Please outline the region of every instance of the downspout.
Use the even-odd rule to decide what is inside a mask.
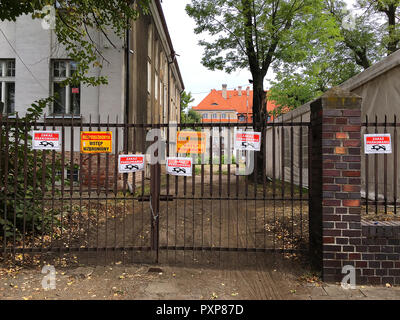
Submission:
[[[127,124],[129,123],[129,104],[130,100],[129,97],[130,75],[130,66],[129,62],[130,46],[130,36],[129,19],[127,19],[127,24],[128,26],[126,30],[126,38],[125,59],[126,66],[125,77],[126,77],[125,82],[125,116],[124,123]],[[128,188],[130,193],[133,194],[133,188],[132,184],[128,181]],[[129,141],[129,136],[127,141],[125,141],[124,151],[127,151],[129,146],[128,139]],[[135,0],[131,0],[130,5],[133,5],[134,1]]]
[[[130,38],[130,33],[129,26],[126,31],[126,38],[125,59],[126,68],[125,75],[126,76],[125,83],[125,123],[129,123],[129,103],[130,101],[129,96],[130,76],[130,65],[129,61],[130,45],[130,41],[129,36]],[[129,24],[129,20],[127,20],[128,25]]]
[[[170,66],[173,62],[174,63],[175,56],[175,52],[173,51],[172,50],[170,57],[172,58],[171,61],[168,61],[168,115],[167,119],[168,123],[170,123],[170,119],[171,105],[170,107],[171,101],[170,84],[170,79],[171,73]],[[180,113],[180,109],[179,107],[179,111]]]
[[[128,18],[127,19],[127,26],[128,26],[126,30],[126,43],[125,54],[126,66],[125,77],[126,75],[125,84],[125,123],[129,123],[129,109],[130,95],[129,97],[130,90],[129,86],[130,86],[130,37],[130,22]],[[135,0],[130,0],[130,6],[134,6]]]

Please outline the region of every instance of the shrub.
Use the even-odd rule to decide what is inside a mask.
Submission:
[[[13,118],[1,119],[0,125],[1,129],[0,152],[0,226],[2,230],[0,236],[6,235],[6,237],[15,236],[19,240],[24,230],[26,234],[32,232],[44,232],[49,230],[52,223],[52,216],[55,212],[46,212],[44,208],[45,202],[44,197],[51,191],[53,172],[61,171],[61,162],[57,153],[54,168],[52,161],[48,161],[43,165],[49,151],[34,151],[30,148],[32,139],[30,133],[34,124],[42,114],[45,107],[52,99],[48,98],[36,102],[28,109],[24,118],[18,118],[18,114]],[[55,181],[59,181],[61,177],[54,174]],[[58,191],[54,190],[56,196]]]

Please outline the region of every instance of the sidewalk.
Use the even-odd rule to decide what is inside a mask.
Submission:
[[[305,290],[309,292],[292,296],[296,299],[305,300],[396,300],[400,299],[400,287],[392,287],[388,288],[380,286],[381,287],[373,286],[359,286],[357,289],[351,290],[342,289],[340,285],[326,284],[321,287],[312,287]]]
[[[44,276],[39,268],[19,270],[12,270],[0,269],[0,299],[15,299],[32,300],[43,299],[56,300],[60,299],[73,300],[87,300],[91,299],[106,300],[140,300],[144,299],[191,300],[308,300],[343,300],[400,299],[400,287],[383,287],[361,286],[354,290],[343,290],[340,285],[320,283],[317,278],[308,276],[306,272],[300,268],[257,270],[219,269],[211,269],[183,267],[135,265],[131,266],[114,265],[105,267],[82,267],[56,270],[56,289],[47,291],[42,288],[42,281]]]

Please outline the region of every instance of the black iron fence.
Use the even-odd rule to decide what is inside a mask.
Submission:
[[[251,124],[239,123],[161,124],[131,124],[98,120],[85,123],[76,119],[62,119],[48,118],[41,122],[32,123],[16,118],[0,118],[0,215],[2,259],[23,263],[39,263],[57,261],[62,264],[77,263],[144,262],[221,261],[224,253],[252,253],[279,252],[291,257],[308,248],[308,184],[303,177],[309,166],[304,153],[309,151],[303,147],[310,140],[309,123],[267,123],[261,129],[261,151],[239,151],[234,148],[234,130],[252,131]],[[180,152],[177,134],[184,130],[204,133],[204,149],[191,154]],[[186,176],[171,175],[166,173],[166,158],[179,157],[191,158],[191,174]],[[119,155],[144,155],[145,163],[143,170],[133,170],[135,165],[126,168],[130,173],[121,172]],[[59,133],[59,139],[53,145],[31,140],[34,132]],[[85,147],[82,142],[89,134],[109,134],[110,143],[93,142],[90,147]],[[100,147],[108,153],[86,153]],[[278,145],[275,138],[279,134],[282,138]],[[33,149],[35,142],[40,148]]]
[[[397,120],[396,114],[390,118],[385,115],[384,118],[376,116],[372,119],[366,117],[364,123],[362,123],[362,131],[361,142],[364,134],[390,134],[390,153],[381,153],[369,154],[362,151],[362,172],[361,176],[362,184],[361,192],[364,217],[374,219],[378,216],[384,220],[391,216],[394,218],[397,213],[400,202],[399,201],[398,187],[400,182],[398,167],[399,150],[398,145],[398,128],[400,124]],[[381,145],[377,143],[371,147],[376,151],[381,152],[387,151],[385,145]]]

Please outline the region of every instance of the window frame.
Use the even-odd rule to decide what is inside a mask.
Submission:
[[[2,114],[11,114],[15,113],[15,95],[16,87],[15,83],[16,65],[16,61],[13,57],[9,59],[0,59],[1,68],[0,71],[0,100],[3,104],[3,109]],[[8,84],[14,84],[14,92],[13,103],[12,107],[8,105],[9,99],[7,91]],[[13,67],[11,69],[13,72],[9,76],[8,72],[10,69],[8,65],[9,62],[13,63]],[[9,111],[9,106],[11,109]]]
[[[75,117],[81,117],[81,97],[82,99],[81,91],[82,88],[80,83],[79,86],[72,86],[68,84],[61,89],[65,90],[65,102],[64,109],[60,112],[55,112],[55,103],[52,104],[52,115],[56,116],[60,116],[65,115]],[[60,84],[72,75],[74,69],[71,67],[75,62],[69,59],[51,59],[51,92],[54,97],[55,92],[54,87],[56,83]],[[73,96],[72,89],[77,87],[79,90],[79,113],[72,112],[73,102]],[[61,63],[61,62],[65,63],[65,76],[60,75],[56,76],[55,73],[56,68],[55,67],[56,63]]]

